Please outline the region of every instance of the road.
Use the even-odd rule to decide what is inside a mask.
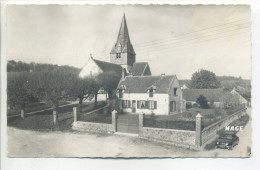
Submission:
[[[15,129],[17,128],[8,127],[7,131],[8,139],[8,144],[7,148],[9,157],[163,157],[178,157],[188,153],[195,152],[190,150],[180,148],[151,142],[134,137],[129,136],[109,135],[102,135],[85,133],[73,132],[41,132],[25,130]]]
[[[233,150],[221,149],[215,149],[211,151],[203,151],[195,154],[194,156],[209,157],[248,157],[249,155],[248,151],[249,147],[251,150],[252,138],[252,125],[251,108],[247,108],[247,113],[250,117],[249,121],[242,131],[238,132],[237,135],[238,136],[240,140],[238,145],[233,148]]]

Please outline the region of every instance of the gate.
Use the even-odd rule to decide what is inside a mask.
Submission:
[[[138,134],[139,132],[139,115],[137,114],[122,114],[120,115],[119,113],[117,120],[117,131],[120,132],[127,133],[131,133]]]

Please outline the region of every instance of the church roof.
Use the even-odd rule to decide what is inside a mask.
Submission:
[[[120,65],[108,62],[98,60],[94,59],[93,60],[99,67],[103,72],[106,72],[113,71],[120,74],[122,73],[122,67]]]
[[[140,63],[135,63],[134,62],[133,67],[131,71],[131,72],[133,76],[143,76],[147,75],[147,73],[145,73],[145,69],[149,69],[148,70],[148,75],[151,75],[149,64],[146,62],[138,62]]]
[[[216,102],[220,102],[221,97],[226,93],[222,88],[218,88],[220,89],[183,89],[183,98],[187,101],[196,101],[199,96],[202,95],[206,98],[208,102],[212,101]]]
[[[121,25],[119,31],[116,43],[113,47],[110,53],[116,53],[117,51],[117,45],[121,44],[121,52],[128,52],[134,54],[135,54],[135,52],[131,43],[129,34],[127,25],[125,17],[125,14],[122,19]]]
[[[153,86],[157,88],[156,89],[155,93],[169,93],[171,85],[172,85],[174,79],[176,79],[178,78],[174,75],[171,75],[167,76],[128,76],[121,80],[119,83],[118,87],[125,86],[125,93],[147,93],[149,87]]]

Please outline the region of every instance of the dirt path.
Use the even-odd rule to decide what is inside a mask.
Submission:
[[[13,157],[163,157],[179,157],[185,154],[196,152],[193,151],[176,147],[150,142],[134,137],[127,136],[109,135],[103,135],[83,133],[73,132],[40,132],[24,130],[8,127],[8,156]]]

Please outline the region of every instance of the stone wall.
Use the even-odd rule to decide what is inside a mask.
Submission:
[[[173,144],[187,148],[196,148],[195,145],[195,131],[178,130],[172,129],[153,128],[143,127],[142,130],[139,131],[139,137],[154,141],[166,143]]]
[[[114,132],[114,129],[112,124],[95,123],[90,122],[86,122],[76,121],[78,122],[73,122],[72,127],[73,130],[76,130],[86,132],[90,132],[105,133]]]
[[[246,110],[246,108],[245,108],[241,110],[237,112],[236,112],[229,116],[209,126],[203,129],[202,132],[201,140],[202,144],[206,143],[209,140],[213,138],[217,137],[217,132],[226,126],[227,126],[232,122],[240,117],[245,114]]]

